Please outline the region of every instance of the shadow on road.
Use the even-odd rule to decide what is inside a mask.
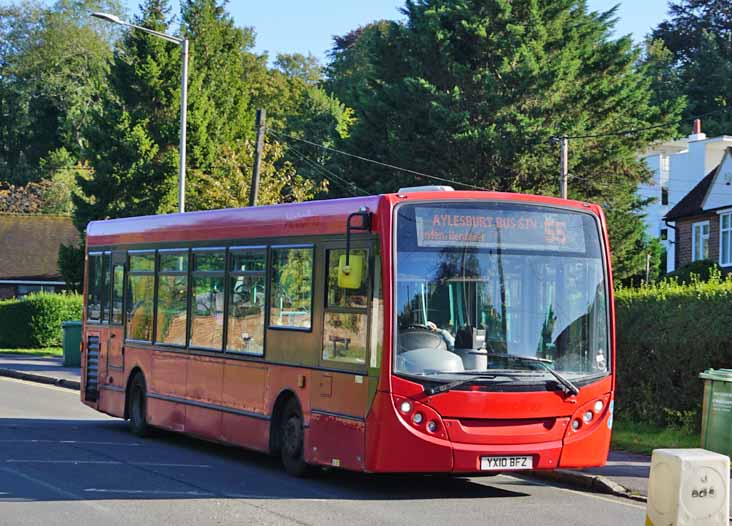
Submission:
[[[151,438],[140,439],[129,434],[125,423],[119,420],[0,419],[0,502],[19,501],[176,499],[281,499],[322,500],[404,500],[514,498],[529,496],[516,488],[511,490],[497,479],[487,477],[479,480],[441,475],[374,475],[335,470],[317,470],[309,479],[295,479],[284,473],[277,458],[239,448],[215,444],[174,433],[156,431]]]

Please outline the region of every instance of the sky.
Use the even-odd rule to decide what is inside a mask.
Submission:
[[[326,52],[332,47],[332,36],[346,34],[351,30],[378,19],[396,19],[400,17],[399,8],[404,4],[402,0],[230,0],[227,8],[239,26],[253,26],[257,33],[257,52],[267,51],[272,58],[278,53],[311,53],[325,63]],[[632,34],[635,41],[640,42],[650,29],[664,19],[667,13],[667,0],[588,0],[589,9],[603,11],[620,4],[616,35]],[[123,0],[130,12],[136,11],[140,0]]]

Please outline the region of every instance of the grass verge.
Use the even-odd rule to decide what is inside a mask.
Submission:
[[[635,423],[616,421],[613,429],[611,449],[646,454],[650,454],[654,448],[700,448],[700,434],[672,427],[663,428],[649,424]]]
[[[61,347],[44,347],[42,348],[12,348],[6,349],[0,348],[0,354],[11,354],[38,357],[53,357],[63,356],[63,351]]]

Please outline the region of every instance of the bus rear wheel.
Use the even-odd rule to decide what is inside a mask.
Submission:
[[[149,434],[149,426],[147,422],[146,399],[146,387],[144,379],[141,374],[136,374],[131,383],[128,400],[129,429],[135,436],[144,437]]]
[[[291,398],[286,404],[282,414],[280,431],[281,443],[281,460],[286,471],[291,475],[298,477],[303,477],[309,472],[309,466],[304,459],[304,429],[302,412],[296,399]]]

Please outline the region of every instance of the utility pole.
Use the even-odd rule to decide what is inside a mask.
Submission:
[[[560,197],[567,200],[568,190],[568,137],[565,135],[559,138],[560,142],[561,152],[560,156],[561,158],[560,189]]]
[[[256,124],[257,132],[255,158],[254,160],[252,181],[250,191],[250,206],[256,206],[258,194],[261,159],[263,154],[265,130],[266,112],[264,109],[258,109],[256,113]]]
[[[189,43],[189,39],[184,39],[180,42],[182,55],[182,65],[180,107],[180,113],[179,176],[178,200],[179,204],[179,213],[185,213],[186,162],[186,157],[187,119],[188,93],[188,71]]]

